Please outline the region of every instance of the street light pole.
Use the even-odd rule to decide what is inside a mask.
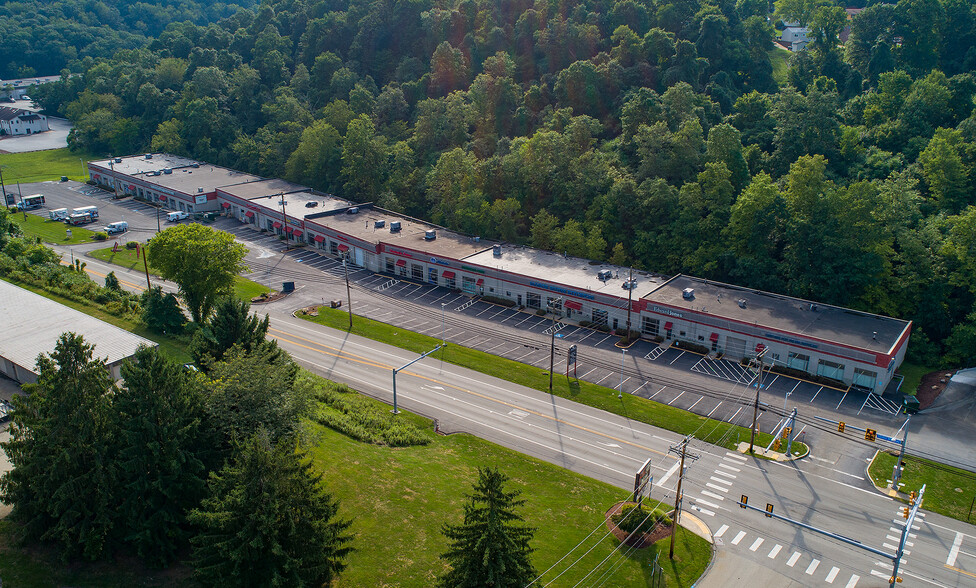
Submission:
[[[905,424],[905,431],[900,452],[894,467],[892,475],[892,489],[896,491],[898,490],[898,483],[900,479],[902,471],[902,466],[901,468],[907,445],[907,441],[910,417],[912,415],[908,415]]]
[[[552,314],[551,339],[550,367],[549,374],[549,393],[553,394],[553,381],[554,359],[554,346],[556,318],[555,309],[554,307],[556,302],[561,302],[562,298],[557,298],[548,303],[549,309]]]
[[[353,317],[351,307],[351,292],[348,273],[347,261],[345,257],[343,259],[343,266],[345,274],[345,279],[347,291],[347,304],[349,315],[349,331],[351,332],[353,328]]]
[[[763,372],[763,356],[765,352],[765,349],[757,355],[757,359],[759,362],[759,373],[757,377],[757,388],[754,405],[754,414],[751,432],[749,452],[751,455],[754,450],[754,445],[756,433],[756,425],[758,417],[759,396],[761,387]]]
[[[442,311],[442,344],[446,343],[445,338],[445,307],[447,303],[441,303]]]

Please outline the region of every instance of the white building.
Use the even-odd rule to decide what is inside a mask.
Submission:
[[[808,36],[808,27],[789,27],[785,28],[782,34],[781,39],[782,42],[790,46],[790,50],[795,52],[804,50],[809,41]]]
[[[9,135],[28,135],[50,130],[49,124],[46,116],[26,110],[9,107],[0,107],[0,134]]]

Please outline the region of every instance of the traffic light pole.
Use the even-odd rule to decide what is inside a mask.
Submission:
[[[756,357],[759,363],[759,372],[757,376],[757,388],[754,405],[754,413],[751,432],[749,451],[751,455],[754,451],[754,446],[756,434],[756,429],[758,417],[759,399],[762,381],[763,371],[763,357],[766,351],[765,347]]]
[[[675,531],[678,526],[681,508],[681,501],[682,495],[681,491],[684,471],[684,464],[686,456],[694,460],[698,460],[698,455],[687,456],[687,448],[688,442],[694,437],[688,436],[677,446],[673,446],[669,449],[669,453],[676,453],[680,450],[680,455],[679,476],[676,490],[674,516],[672,523],[670,541],[669,558],[673,560],[674,554]]]
[[[903,439],[902,439],[900,452],[894,467],[892,475],[892,489],[896,491],[898,490],[898,483],[900,479],[902,471],[902,465],[907,445],[907,440],[909,429],[910,416],[909,414],[904,425],[905,430]]]

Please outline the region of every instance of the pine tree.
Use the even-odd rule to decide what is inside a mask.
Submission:
[[[206,370],[213,362],[222,360],[225,355],[235,344],[246,352],[254,350],[265,343],[270,322],[267,314],[262,321],[254,314],[249,315],[250,303],[246,301],[240,301],[232,297],[225,297],[216,305],[214,314],[205,327],[199,330],[194,336],[190,351],[196,363]]]
[[[210,496],[188,517],[201,531],[192,540],[194,565],[197,578],[204,586],[250,587],[287,586],[327,586],[345,567],[345,559],[352,549],[348,544],[352,537],[344,534],[351,523],[337,518],[339,505],[323,487],[320,474],[315,473],[307,455],[298,449],[296,437],[291,437],[272,444],[267,433],[261,430],[238,448],[237,455],[218,473],[210,477]]]
[[[445,525],[441,531],[452,542],[448,550],[442,556],[452,567],[439,581],[439,586],[449,588],[520,587],[528,585],[537,575],[529,559],[533,549],[528,545],[536,529],[519,524],[523,519],[513,510],[526,502],[518,499],[521,491],[505,492],[503,485],[509,478],[494,468],[479,469],[479,480],[474,486],[474,491],[464,509],[464,523],[456,526]]]
[[[156,286],[143,292],[140,299],[142,310],[142,321],[152,330],[159,333],[178,334],[182,332],[186,322],[186,318],[179,306],[176,296],[171,293],[164,293],[160,287]]]
[[[162,357],[156,348],[141,347],[135,354],[133,362],[126,362],[121,369],[125,385],[115,396],[114,405],[119,447],[118,474],[120,525],[125,541],[133,545],[139,555],[155,565],[167,564],[188,539],[186,512],[199,505],[206,492],[206,469],[201,457],[209,446],[200,427],[203,411],[202,395],[198,386],[180,366]]]
[[[0,479],[0,499],[13,506],[10,518],[22,524],[19,531],[23,539],[49,541],[59,544],[64,557],[83,556],[90,559],[98,558],[114,539],[115,514],[114,491],[115,486],[111,436],[110,400],[113,389],[111,377],[102,359],[93,359],[94,346],[85,343],[80,335],[66,333],[61,335],[52,353],[38,356],[39,377],[36,383],[23,386],[28,395],[15,397],[10,440],[2,445],[14,467]]]

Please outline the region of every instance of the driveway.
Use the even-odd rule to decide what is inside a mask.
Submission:
[[[29,135],[7,136],[0,137],[0,153],[20,153],[62,148],[67,146],[67,138],[72,125],[67,119],[48,117],[49,125],[51,130],[41,133]],[[17,103],[16,107],[22,107]]]

